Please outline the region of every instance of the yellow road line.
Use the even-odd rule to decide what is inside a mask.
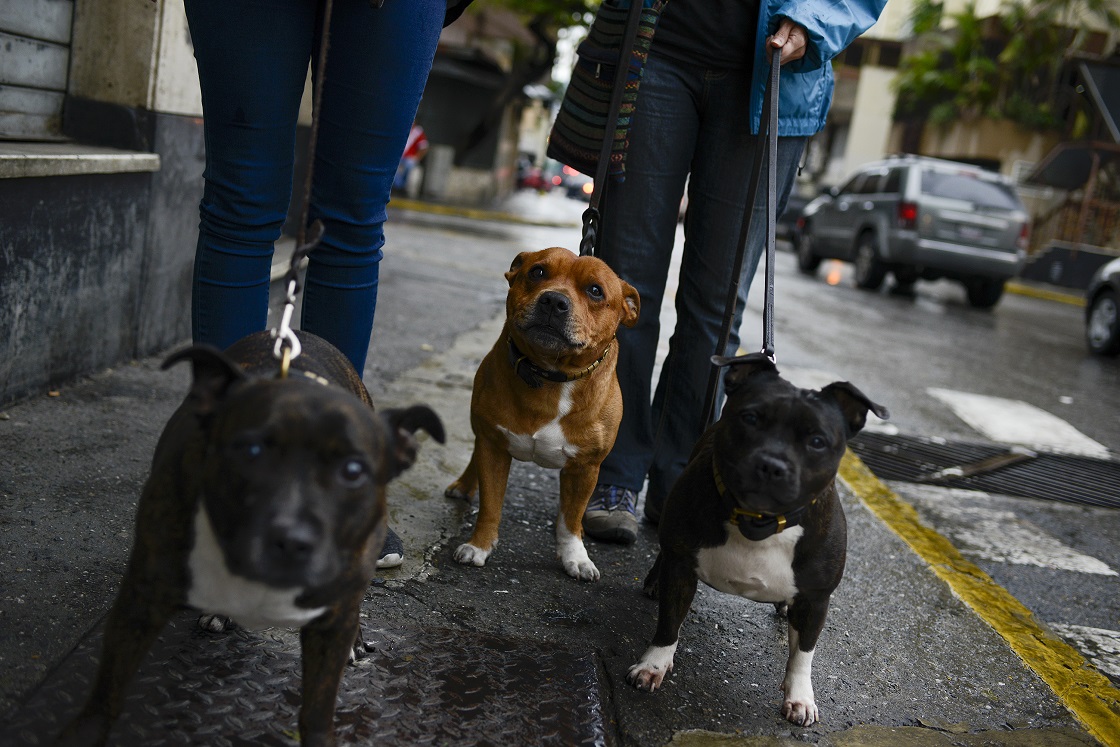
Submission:
[[[1108,747],[1120,747],[1120,693],[1108,679],[1086,662],[1079,652],[1041,626],[1030,611],[978,567],[964,558],[946,538],[923,524],[916,510],[886,486],[849,449],[841,465],[840,475],[873,513],[908,544],[955,593],[1006,640],[1019,657],[1047,683],[1066,707],[1082,724],[1092,736]]]
[[[1048,289],[1014,281],[1008,281],[1005,286],[1007,291],[1015,294],[1083,307],[1085,306],[1085,297],[1081,295]]]

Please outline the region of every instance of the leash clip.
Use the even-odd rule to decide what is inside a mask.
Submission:
[[[297,281],[293,279],[289,283],[285,306],[281,322],[278,328],[271,331],[271,336],[276,340],[273,350],[274,357],[281,361],[280,378],[286,378],[291,361],[300,355],[302,348],[298,338],[295,334],[290,325],[296,302]]]

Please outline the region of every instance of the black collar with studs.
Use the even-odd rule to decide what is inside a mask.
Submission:
[[[532,388],[538,388],[542,386],[542,380],[557,383],[573,381],[587,377],[602,364],[609,354],[613,344],[608,344],[602,355],[588,367],[577,373],[571,375],[552,369],[543,368],[533,363],[521,352],[512,339],[508,336],[509,356],[510,362],[518,376]]]
[[[799,525],[809,507],[817,502],[815,497],[810,503],[783,514],[772,514],[761,512],[753,512],[736,506],[732,507],[728,521],[736,525],[743,536],[750,541],[760,541],[780,533],[785,530]],[[737,502],[726,486],[717,467],[714,453],[712,459],[713,476],[717,490],[722,498],[730,499],[733,503]]]

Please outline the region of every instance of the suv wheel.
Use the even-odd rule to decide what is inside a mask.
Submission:
[[[974,278],[965,282],[968,301],[971,306],[978,308],[990,308],[996,305],[1003,296],[1005,281],[982,278]]]
[[[855,273],[855,280],[857,287],[868,290],[878,290],[885,278],[887,270],[879,258],[874,234],[865,231],[860,237],[856,248],[854,261]]]
[[[813,248],[812,239],[809,232],[810,226],[807,224],[797,232],[796,241],[796,250],[798,267],[801,272],[808,275],[814,275],[821,263],[821,258],[815,255]]]
[[[1120,351],[1120,303],[1115,292],[1107,288],[1092,301],[1087,317],[1086,338],[1090,351],[1099,355],[1117,355]]]

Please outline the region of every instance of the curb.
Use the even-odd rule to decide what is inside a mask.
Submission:
[[[1008,281],[1005,286],[1005,291],[1019,295],[1081,307],[1085,307],[1085,300],[1083,295],[1078,295],[1067,291],[1057,290],[1017,281]]]

